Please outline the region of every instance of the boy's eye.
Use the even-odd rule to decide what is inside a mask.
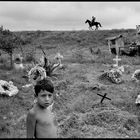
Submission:
[[[49,99],[51,96],[52,98],[52,94],[48,94]]]
[[[42,97],[46,97],[45,93],[43,96],[42,94]]]

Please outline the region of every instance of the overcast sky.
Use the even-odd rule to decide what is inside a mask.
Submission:
[[[61,2],[44,2],[46,1],[38,2],[33,1],[27,2],[20,1],[18,2],[14,1],[10,2],[11,1],[6,1],[4,2],[0,1],[0,25],[1,25],[5,26],[3,27],[12,31],[33,30],[87,30],[88,28],[88,24],[84,24],[86,19],[91,19],[92,16],[95,16],[97,21],[101,23],[103,27],[101,28],[102,30],[107,29],[123,29],[121,28],[128,29],[135,29],[136,25],[140,25],[140,2],[83,2],[67,2],[69,1]]]

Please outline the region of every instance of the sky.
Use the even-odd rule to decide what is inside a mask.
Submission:
[[[85,24],[86,19],[87,19],[91,20],[92,16],[95,16],[97,21],[101,23],[103,27],[99,29],[101,30],[120,29],[136,29],[136,25],[140,25],[140,2],[135,2],[131,1],[125,2],[108,2],[110,1],[102,2],[93,1],[88,2],[84,1],[79,2],[61,1],[59,2],[55,1],[49,2],[51,1],[41,1],[43,2],[35,1],[28,1],[30,2],[24,1],[0,1],[0,26],[2,25],[5,29],[9,29],[11,31],[22,31],[41,30],[46,30],[44,31],[51,30],[88,30],[88,24]]]

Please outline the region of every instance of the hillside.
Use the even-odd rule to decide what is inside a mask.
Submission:
[[[20,35],[30,43],[22,47],[25,58],[28,54],[36,59],[40,58],[42,56],[42,52],[39,47],[41,44],[47,55],[51,60],[58,51],[65,57],[61,62],[65,65],[65,69],[59,69],[55,71],[57,79],[52,79],[54,83],[56,92],[60,94],[55,100],[54,109],[57,114],[57,120],[59,124],[59,136],[65,138],[128,138],[126,137],[135,138],[139,138],[140,128],[140,113],[139,106],[134,105],[136,98],[140,91],[139,88],[139,83],[131,82],[131,75],[136,69],[140,67],[139,57],[120,56],[121,60],[120,65],[128,66],[123,74],[123,78],[124,82],[120,84],[115,84],[99,79],[99,76],[112,67],[114,55],[108,53],[108,47],[105,38],[115,36],[122,33],[125,37],[125,43],[126,47],[131,42],[136,40],[136,30],[132,29],[128,29],[126,30],[110,30],[88,31],[32,31],[16,32],[17,35]],[[20,90],[18,94],[12,97],[0,96],[0,138],[26,138],[26,124],[25,120],[27,112],[32,106],[34,98],[33,89],[27,88],[29,89],[22,88],[22,86],[29,83],[21,77],[25,74],[21,71],[17,73],[14,69],[10,71],[6,66],[8,61],[2,62],[3,56],[0,57],[0,76],[2,80],[8,81],[12,80],[14,84]],[[111,98],[111,100],[104,100],[102,104],[100,103],[101,97],[97,95],[97,93],[102,94],[107,93],[107,97]],[[19,49],[15,50],[15,55],[17,52],[21,53],[20,47]],[[94,52],[92,55],[89,48],[93,48]],[[100,49],[100,53],[96,53],[98,49]]]
[[[90,44],[106,45],[105,38],[118,35],[121,34],[123,34],[126,39],[126,41],[131,41],[135,40],[136,32],[136,30],[134,29],[117,30],[113,29],[115,30],[108,30],[90,31],[83,31],[85,30],[77,31],[32,31],[16,32],[16,34],[21,35],[35,43],[38,43],[38,41],[45,45],[50,44],[50,45],[61,44],[72,44],[70,45],[79,44],[85,46]]]

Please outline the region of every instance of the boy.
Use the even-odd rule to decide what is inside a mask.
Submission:
[[[56,123],[57,125],[54,114],[52,112],[51,106],[53,105],[54,93],[54,87],[52,83],[52,82],[47,79],[43,79],[43,80],[38,81],[36,85],[34,87],[35,92],[36,102],[33,107],[29,112],[27,115],[27,138],[57,138],[57,128]]]

